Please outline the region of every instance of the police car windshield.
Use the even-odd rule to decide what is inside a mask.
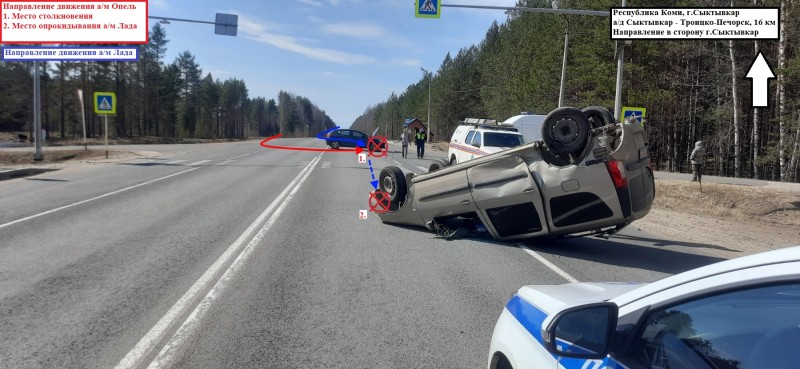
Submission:
[[[520,145],[524,143],[524,139],[522,135],[512,134],[506,133],[490,132],[486,132],[484,136],[484,146],[503,147],[515,147]]]

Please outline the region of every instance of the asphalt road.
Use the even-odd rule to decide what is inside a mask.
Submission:
[[[720,260],[714,246],[671,242],[628,226],[618,237],[536,241],[518,245],[478,238],[443,241],[427,230],[382,224],[376,214],[360,221],[359,210],[366,210],[371,178],[368,166],[358,163],[354,152],[323,153],[264,149],[254,142],[209,145],[193,152],[173,152],[153,159],[63,170],[31,177],[0,182],[0,364],[4,368],[87,368],[142,367],[213,368],[403,367],[484,368],[493,326],[510,294],[524,284],[561,284],[571,279],[583,281],[650,281]],[[386,158],[372,159],[376,174],[383,166],[400,164],[406,171],[423,172],[431,160],[403,159],[394,151]],[[286,146],[323,147],[317,139],[281,139],[272,142]]]

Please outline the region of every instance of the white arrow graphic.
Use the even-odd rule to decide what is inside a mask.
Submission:
[[[775,76],[771,67],[765,59],[760,50],[749,70],[746,77],[752,80],[752,103],[753,107],[768,107],[768,80],[776,77]]]

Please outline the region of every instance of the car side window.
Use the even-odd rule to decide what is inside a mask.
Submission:
[[[353,131],[352,133],[353,135],[356,139],[360,139],[365,137],[367,136],[361,133],[362,132],[357,132]]]
[[[800,283],[779,285],[761,286],[702,298],[651,312],[645,318],[643,332],[632,347],[632,359],[646,369],[765,369],[799,368],[800,355]]]
[[[464,144],[470,144],[475,133],[475,131],[469,131],[464,142]]]
[[[345,130],[341,130],[343,131],[339,131],[339,136],[351,136],[351,131]]]
[[[472,145],[476,147],[480,147],[481,145],[481,134],[480,132],[476,132],[471,143],[472,143]]]

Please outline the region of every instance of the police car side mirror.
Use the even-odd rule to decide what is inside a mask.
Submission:
[[[612,302],[600,302],[568,308],[557,313],[543,329],[542,336],[546,349],[553,354],[557,356],[587,359],[601,359],[606,357],[608,353],[613,334],[616,329],[618,314],[618,307]]]

